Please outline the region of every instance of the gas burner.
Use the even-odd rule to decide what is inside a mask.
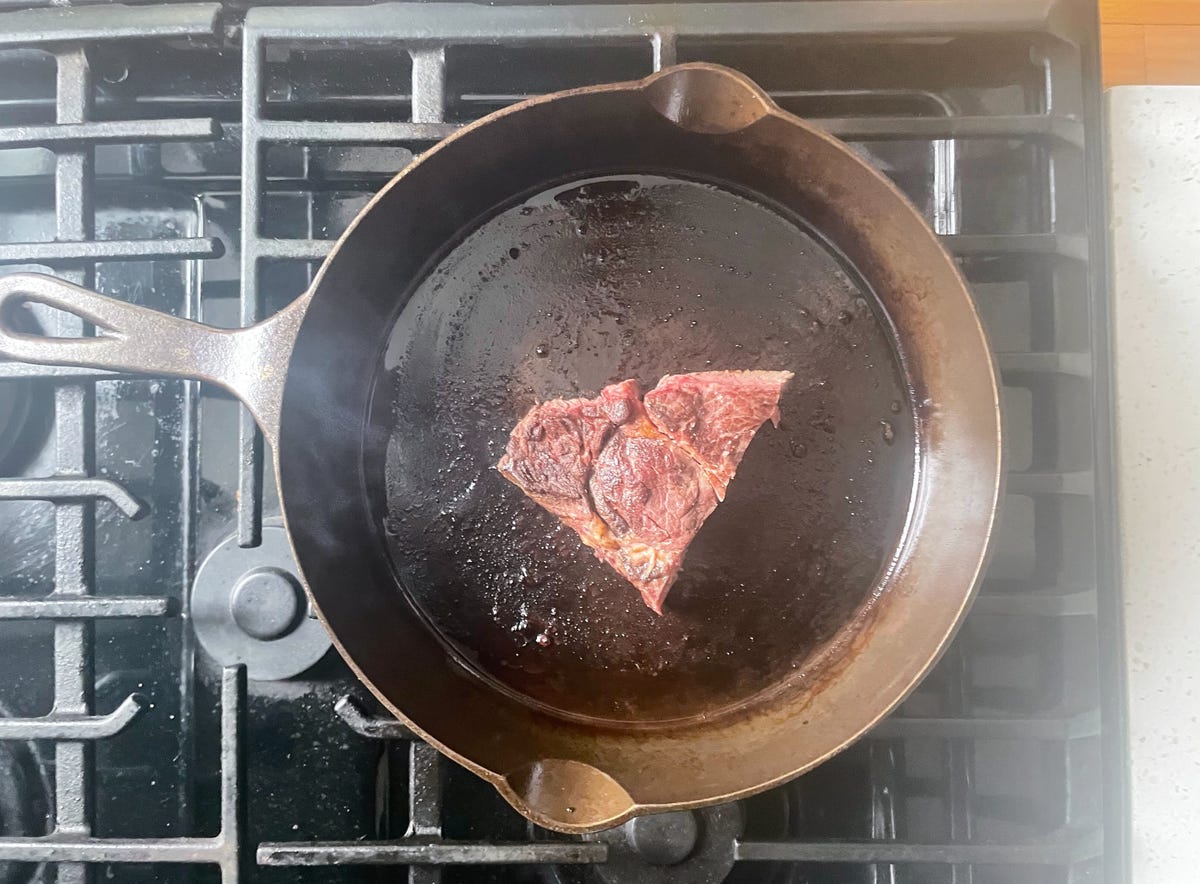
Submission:
[[[37,835],[44,832],[50,804],[50,786],[46,770],[35,747],[29,743],[0,741],[0,837],[16,837]],[[41,864],[0,861],[0,884],[23,884],[41,879],[38,874]],[[0,718],[9,718],[12,714],[0,704]]]
[[[736,841],[742,835],[746,809],[741,801],[719,806],[635,817],[621,826],[583,836],[580,840],[608,845],[608,858],[604,863],[588,866],[548,866],[540,869],[541,879],[549,884],[714,884],[727,881],[734,866]],[[533,839],[563,838],[531,824],[530,834]]]
[[[586,836],[584,840],[597,841],[610,845],[608,861],[595,867],[595,875],[604,884],[683,884],[714,884],[725,880],[734,865],[736,840],[742,834],[743,810],[739,802],[693,811],[688,810],[637,817],[618,827]]]
[[[332,644],[321,623],[308,615],[308,605],[284,528],[278,523],[264,525],[260,547],[240,548],[235,534],[224,539],[202,563],[192,590],[191,611],[195,632],[206,651],[222,666],[244,664],[249,678],[259,680],[281,680],[297,676],[319,661]]]
[[[590,865],[543,867],[540,878],[548,884],[625,884],[629,882],[660,884],[791,884],[797,880],[794,869],[785,863],[756,863],[734,866],[737,839],[783,840],[796,835],[797,797],[795,790],[787,787],[768,791],[748,799],[694,811],[673,812],[636,817],[621,826],[584,836],[580,840],[608,844],[609,850],[607,862]],[[532,839],[554,838],[552,832],[530,825]]]

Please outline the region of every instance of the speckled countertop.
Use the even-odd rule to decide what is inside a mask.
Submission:
[[[1128,690],[1133,880],[1138,884],[1166,884],[1200,882],[1200,87],[1117,87],[1108,93],[1111,243],[1123,601]]]

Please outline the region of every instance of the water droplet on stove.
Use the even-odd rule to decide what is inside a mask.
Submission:
[[[844,325],[850,324],[853,320],[853,314],[846,310],[841,310],[838,315],[838,321]]]
[[[882,431],[882,437],[884,442],[889,445],[893,444],[895,440],[895,430],[891,422],[886,420],[881,420],[880,424]]]
[[[535,355],[539,357],[544,357],[548,356],[549,352],[549,347],[545,344],[538,344],[535,348]]]
[[[551,636],[544,632],[541,632],[535,637],[535,641],[539,646],[544,648],[550,646],[552,642]]]
[[[790,450],[792,455],[797,458],[802,458],[806,455],[808,450],[806,445],[796,440],[791,440],[789,443]]]
[[[890,409],[892,413],[896,414],[900,413],[901,409],[901,403],[897,400],[893,400],[890,405]]]

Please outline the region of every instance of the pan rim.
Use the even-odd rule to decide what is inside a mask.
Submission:
[[[650,719],[622,719],[577,712],[546,703],[509,685],[470,659],[470,649],[461,647],[442,631],[407,587],[382,543],[380,555],[388,561],[396,582],[423,623],[462,668],[494,690],[540,714],[591,729],[600,729],[615,733],[650,733],[720,726],[723,720],[739,717],[786,694],[799,694],[802,681],[836,662],[873,618],[875,605],[887,590],[891,575],[899,565],[911,532],[920,478],[921,428],[913,421],[911,469],[902,480],[907,492],[896,496],[904,501],[905,513],[879,550],[879,567],[866,586],[862,599],[850,610],[836,632],[814,647],[797,669],[720,706],[676,716]],[[489,221],[532,198],[594,182],[627,176],[702,185],[757,206],[803,233],[855,279],[856,285],[873,304],[870,310],[885,339],[888,355],[892,358],[911,413],[916,406],[912,399],[912,377],[895,326],[877,294],[851,261],[825,233],[767,194],[746,187],[735,180],[691,174],[674,169],[613,166],[549,181],[523,191],[481,214],[414,276],[413,291],[457,249]],[[361,472],[362,493],[368,496],[371,477]],[[394,314],[393,322],[408,308],[405,304]],[[379,346],[380,355],[387,346],[386,339]]]

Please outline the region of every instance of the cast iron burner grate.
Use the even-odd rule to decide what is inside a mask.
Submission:
[[[367,197],[415,154],[464,123],[522,97],[575,85],[636,77],[675,61],[712,60],[744,69],[782,103],[851,143],[907,191],[959,259],[987,323],[1004,382],[1010,476],[996,552],[979,599],[953,648],[922,688],[866,740],[792,784],[722,810],[665,818],[582,840],[532,830],[485,786],[380,715],[331,653],[300,674],[261,656],[261,643],[292,621],[276,616],[214,626],[191,592],[234,591],[259,555],[282,575],[252,588],[285,600],[289,563],[270,551],[277,501],[255,425],[229,398],[187,382],[0,362],[0,881],[393,880],[399,864],[413,881],[717,881],[791,881],[1070,882],[1125,877],[1118,609],[1113,563],[1108,361],[1095,8],[1084,0],[832,0],[828,2],[494,7],[444,4],[231,9],[208,3],[20,9],[0,14],[0,264],[48,271],[180,315],[236,326],[271,313],[308,284],[315,265]],[[37,321],[63,335],[81,332],[76,319],[43,311]]]

